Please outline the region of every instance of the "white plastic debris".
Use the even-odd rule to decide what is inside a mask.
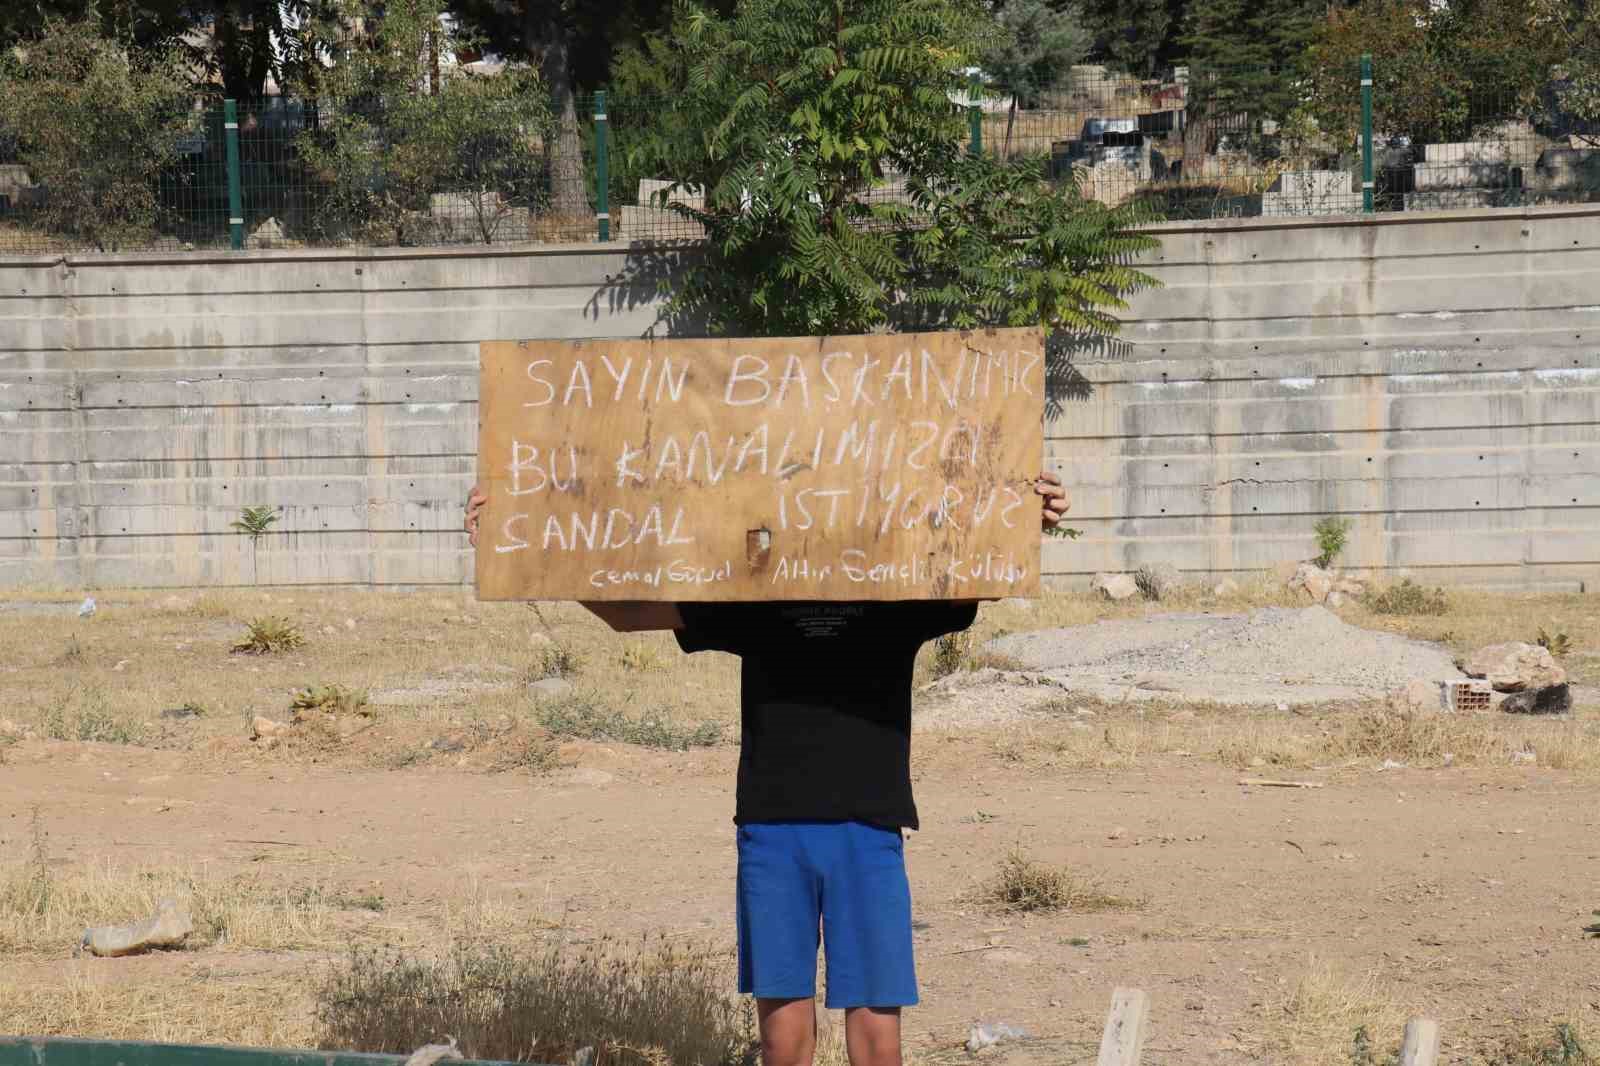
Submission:
[[[78,612],[79,617],[87,618],[95,614],[97,605],[93,596],[86,598],[79,607]]]
[[[998,1044],[1005,1041],[1027,1039],[1026,1030],[1001,1022],[989,1022],[976,1024],[971,1028],[966,1046],[969,1052],[975,1052]]]

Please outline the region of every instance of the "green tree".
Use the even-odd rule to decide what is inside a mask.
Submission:
[[[477,240],[492,241],[507,215],[517,207],[542,207],[544,176],[538,141],[549,120],[547,96],[536,72],[525,66],[510,66],[498,75],[483,76],[445,65],[435,79],[425,60],[430,46],[453,50],[462,44],[441,22],[442,0],[386,0],[340,0],[339,15],[349,29],[332,65],[322,76],[319,125],[301,135],[299,147],[309,166],[329,185],[315,220],[319,237],[402,244],[432,239],[436,234],[430,207],[434,193],[453,193]]]
[[[686,79],[666,103],[662,134],[638,148],[658,172],[706,189],[706,208],[672,207],[702,223],[710,234],[704,253],[690,259],[668,303],[668,314],[706,323],[718,334],[805,335],[865,332],[913,325],[926,327],[1036,324],[1057,330],[1106,333],[1116,328],[1112,313],[1126,295],[1152,281],[1127,265],[1129,257],[1155,242],[1132,231],[1136,209],[1111,210],[1046,183],[1040,159],[1007,162],[965,154],[964,70],[983,49],[994,24],[982,6],[962,0],[743,0],[729,19],[687,7],[673,33]],[[905,197],[872,196],[892,180],[903,185]]]
[[[47,22],[41,35],[0,56],[0,123],[16,140],[20,160],[46,189],[45,204],[32,209],[35,218],[57,234],[106,250],[129,247],[153,236],[161,220],[156,181],[162,169],[176,158],[180,141],[197,127],[198,117],[190,108],[188,77],[176,49],[134,52],[103,36],[97,19],[73,22]]]
[[[1187,13],[1181,42],[1187,51],[1190,74],[1191,124],[1198,117],[1201,126],[1246,115],[1251,131],[1259,131],[1262,120],[1283,120],[1299,101],[1298,68],[1315,28],[1314,14],[1323,8],[1316,0],[1193,0]]]
[[[1356,74],[1361,54],[1373,54],[1375,117],[1378,128],[1407,133],[1421,142],[1447,142],[1469,139],[1481,128],[1517,114],[1531,114],[1559,65],[1570,61],[1579,73],[1595,49],[1584,47],[1586,15],[1573,0],[1478,0],[1437,7],[1428,0],[1368,0],[1358,6],[1335,11],[1317,30],[1307,57],[1310,106],[1321,127],[1341,143],[1352,143],[1358,129],[1360,103]],[[1574,97],[1581,102],[1582,74],[1563,87],[1580,86]],[[1600,27],[1595,28],[1594,46],[1600,49]],[[1588,60],[1588,71],[1597,71],[1596,60]]]
[[[1004,155],[1009,155],[1018,106],[1036,104],[1041,93],[1061,79],[1072,65],[1080,61],[1089,50],[1090,36],[1076,8],[1055,9],[1045,0],[1009,0],[994,14],[1001,32],[981,57],[981,66],[992,87],[1011,97],[1006,133],[1002,149]]]
[[[1162,67],[1175,61],[1181,52],[1178,40],[1181,33],[1188,0],[1084,0],[1083,15],[1094,36],[1094,53],[1140,78],[1155,75]]]
[[[19,42],[41,36],[52,22],[93,22],[99,34],[134,52],[167,47],[176,44],[193,22],[182,0],[7,0],[0,4],[0,51],[8,50]]]

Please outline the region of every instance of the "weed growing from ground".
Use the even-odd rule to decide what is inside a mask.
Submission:
[[[310,686],[295,693],[291,705],[294,721],[299,722],[304,720],[309,712],[318,711],[335,717],[353,714],[371,718],[376,712],[368,702],[368,695],[365,691],[354,690],[338,684],[323,686]]]
[[[721,957],[668,944],[645,944],[631,950],[606,942],[575,947],[553,943],[534,955],[491,944],[458,944],[441,960],[426,960],[358,948],[328,976],[316,994],[320,1048],[404,1054],[447,1033],[457,1038],[461,1052],[473,1059],[575,1062],[581,1049],[593,1049],[594,1061],[619,1066],[655,1066],[662,1062],[720,1066],[754,1066],[757,1049],[748,1008],[727,997]]]
[[[1083,912],[1131,908],[1135,902],[1105,892],[1090,882],[1077,877],[1065,868],[1051,866],[1028,857],[1019,846],[1011,850],[1001,864],[1000,871],[979,890],[982,901],[1005,909],[1024,912],[1067,910]]]
[[[971,629],[945,635],[935,641],[931,672],[934,679],[942,678],[964,671],[968,672],[989,668],[1005,671],[1015,671],[1023,669],[1023,664],[1012,656],[979,647]]]
[[[606,740],[635,744],[646,747],[681,751],[694,747],[711,746],[721,741],[721,725],[708,721],[692,726],[681,725],[654,711],[637,718],[599,706],[590,696],[576,695],[568,698],[541,704],[537,710],[538,723],[554,737],[590,740]]]
[[[1314,525],[1314,532],[1320,553],[1313,561],[1319,568],[1328,569],[1335,563],[1345,548],[1351,524],[1348,520],[1328,516],[1321,519]]]
[[[50,908],[54,889],[54,882],[49,865],[48,838],[39,808],[35,807],[32,812],[30,827],[30,843],[27,857],[20,868],[0,884],[0,915],[30,917],[36,917],[47,913]]]
[[[1135,585],[1145,600],[1158,603],[1168,591],[1166,579],[1162,572],[1154,568],[1144,567],[1136,571],[1134,575]]]
[[[1414,616],[1424,615],[1435,616],[1446,614],[1449,609],[1449,600],[1443,588],[1429,589],[1414,583],[1407,577],[1398,585],[1393,585],[1381,591],[1369,594],[1367,606],[1375,614]]]
[[[42,716],[39,731],[51,740],[133,744],[141,739],[141,731],[136,724],[118,716],[110,705],[104,692],[97,688],[75,686],[49,705]]]
[[[238,653],[264,655],[295,649],[304,645],[304,637],[298,627],[284,618],[272,616],[254,618],[248,623],[245,635],[231,647],[231,652]]]
[[[624,647],[619,658],[623,668],[640,672],[648,672],[658,669],[662,664],[662,655],[656,646],[642,642],[631,642]]]
[[[1541,626],[1537,638],[1536,643],[1550,652],[1553,657],[1560,658],[1566,656],[1571,650],[1572,643],[1568,634],[1561,632],[1551,633]]]

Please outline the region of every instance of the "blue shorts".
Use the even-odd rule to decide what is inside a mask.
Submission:
[[[831,1009],[904,1007],[918,1002],[913,955],[910,894],[900,831],[856,822],[769,822],[744,824],[738,828],[737,908],[740,992],[761,998],[794,999],[815,997],[819,931],[826,957],[826,1007]]]

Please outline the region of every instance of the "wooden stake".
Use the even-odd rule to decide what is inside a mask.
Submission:
[[[1097,1066],[1139,1066],[1146,1031],[1149,997],[1143,990],[1117,987],[1114,992],[1100,1047]]]
[[[1406,1022],[1399,1066],[1437,1066],[1440,1040],[1439,1024],[1434,1020],[1418,1018]]]
[[[1314,789],[1319,789],[1325,786],[1320,782],[1255,778],[1243,778],[1238,781],[1239,786]]]

